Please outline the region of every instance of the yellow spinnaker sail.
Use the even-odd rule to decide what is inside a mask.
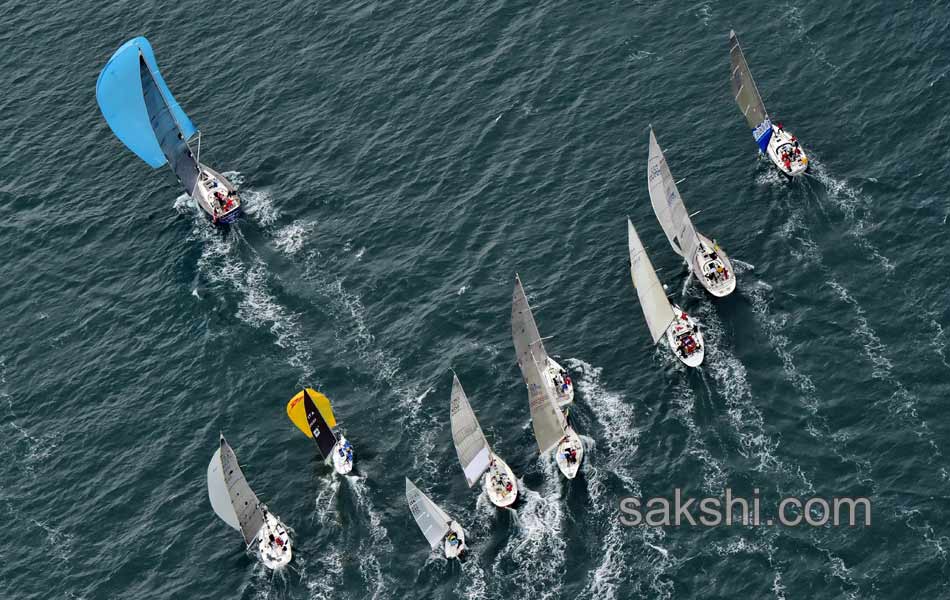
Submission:
[[[309,426],[304,405],[304,397],[305,391],[300,391],[288,403],[287,408],[287,412],[290,419],[295,425],[295,426],[312,439],[313,435]],[[324,419],[329,427],[332,428],[336,426],[335,420],[329,400],[325,395],[311,388],[307,388],[306,391]]]

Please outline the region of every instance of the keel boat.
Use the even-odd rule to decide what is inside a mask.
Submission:
[[[628,244],[631,276],[654,344],[657,344],[665,335],[670,349],[676,357],[688,367],[698,367],[704,360],[704,340],[698,326],[694,320],[677,306],[671,304],[640,239],[632,223],[628,218]]]
[[[210,503],[217,516],[229,526],[241,532],[248,548],[255,548],[262,563],[269,569],[278,569],[287,565],[292,558],[292,542],[288,530],[277,516],[269,512],[266,506],[260,502],[248,484],[232,449],[222,434],[219,440],[219,447],[214,453],[207,469],[207,483]]]
[[[410,480],[406,477],[406,498],[411,512],[417,524],[429,543],[432,549],[442,546],[445,557],[449,559],[458,558],[465,549],[465,532],[461,525],[453,519],[429,498]]]
[[[732,265],[727,255],[716,243],[700,233],[695,229],[674,181],[663,153],[658,144],[651,126],[648,165],[648,185],[651,202],[655,213],[674,251],[684,258],[690,271],[709,293],[716,297],[725,297],[736,289],[736,280]]]
[[[801,175],[806,172],[809,166],[807,155],[795,136],[785,130],[781,123],[773,124],[767,113],[750,71],[737,37],[734,31],[730,31],[731,88],[735,101],[746,119],[761,152],[765,153],[770,160],[781,173],[790,178]]]
[[[453,385],[451,399],[450,419],[454,445],[469,487],[473,487],[484,473],[483,488],[490,501],[498,508],[510,507],[516,501],[518,494],[517,482],[513,472],[504,460],[494,454],[483,433],[457,376],[453,375]]]
[[[518,361],[528,392],[533,431],[542,455],[556,448],[555,458],[559,469],[567,479],[575,479],[583,458],[584,450],[580,438],[568,421],[567,409],[573,401],[573,385],[565,371],[560,380],[552,374],[551,364],[553,360],[548,357],[544,347],[524,291],[520,277],[516,275],[513,297],[511,321],[512,335]],[[568,388],[571,396],[566,398]]]
[[[114,53],[100,73],[97,81],[96,97],[103,116],[116,136],[134,153],[153,168],[169,165],[186,193],[215,224],[229,224],[241,215],[241,201],[234,185],[221,174],[200,162],[200,132],[177,102],[160,74],[151,46],[145,37],[136,37],[126,42]],[[196,149],[192,151],[192,143],[196,143]]]
[[[352,470],[354,461],[354,449],[342,433],[334,430],[336,422],[329,399],[325,395],[310,388],[306,388],[289,400],[287,407],[287,412],[290,419],[298,429],[315,441],[318,450],[326,463],[332,464],[335,471],[341,475],[346,475]]]

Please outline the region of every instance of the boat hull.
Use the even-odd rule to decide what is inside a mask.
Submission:
[[[347,441],[345,437],[341,434],[337,442],[334,446],[331,452],[332,462],[335,472],[341,475],[345,475],[351,472],[354,464],[355,454],[351,445],[348,453],[343,449]]]
[[[737,283],[732,264],[727,254],[714,242],[702,234],[697,232],[700,242],[690,268],[706,291],[715,297],[720,298],[725,297],[732,293],[736,288]],[[722,267],[723,274],[718,273],[716,267]]]
[[[697,323],[675,304],[673,308],[677,318],[666,331],[667,339],[671,351],[678,360],[688,367],[697,367],[701,365],[704,359],[704,339]],[[692,336],[698,349],[685,356],[678,350],[679,344],[679,338],[687,334]]]
[[[237,188],[224,176],[201,163],[201,173],[196,187],[192,196],[196,204],[203,214],[215,224],[224,225],[232,223],[243,214],[242,203],[237,193]],[[219,208],[215,193],[220,193],[229,198],[233,205],[226,209]]]
[[[557,397],[557,404],[559,409],[572,403],[574,399],[574,390],[573,381],[569,375],[562,377],[561,372],[568,373],[563,367],[551,358],[547,358],[546,372],[547,376],[553,380]]]
[[[459,557],[465,550],[465,533],[463,528],[456,521],[452,521],[449,527],[451,532],[455,533],[457,537],[457,543],[452,543],[449,538],[449,534],[447,534],[444,543],[444,553],[447,559],[454,559]]]
[[[489,468],[483,477],[483,487],[489,499],[496,507],[501,508],[509,507],[517,501],[518,494],[517,481],[512,470],[506,462],[492,452],[491,459],[493,464]],[[511,484],[511,491],[507,489],[507,484]]]
[[[572,427],[568,426],[564,436],[556,448],[556,461],[559,469],[566,478],[570,480],[575,478],[579,470],[580,465],[583,459],[584,449],[579,436]],[[576,454],[576,460],[572,462],[568,460],[564,453],[571,449],[575,450]]]
[[[772,134],[767,147],[766,154],[771,161],[780,172],[790,178],[803,175],[808,170],[809,160],[803,148],[799,145],[799,156],[794,157],[795,145],[795,140],[793,135],[786,131],[780,129],[774,125],[772,127]],[[790,161],[790,167],[786,168],[781,156],[786,152],[795,159]]]
[[[267,513],[264,525],[258,534],[258,551],[261,562],[268,568],[274,570],[279,569],[287,565],[292,560],[292,542],[288,531],[281,521],[273,514]],[[276,541],[280,539],[280,543],[270,541],[272,535]]]

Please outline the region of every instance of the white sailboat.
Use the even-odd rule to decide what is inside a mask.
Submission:
[[[169,164],[186,192],[215,224],[226,224],[235,221],[241,215],[241,201],[234,185],[221,174],[200,162],[200,132],[177,102],[160,74],[152,49],[146,38],[136,37],[123,44],[112,56],[100,73],[96,88],[96,97],[102,113],[115,135],[133,152],[154,169]],[[190,144],[196,141],[197,149],[193,152]]]
[[[690,271],[710,294],[717,297],[725,297],[736,289],[736,278],[730,261],[726,253],[714,242],[695,229],[672,176],[663,153],[658,144],[651,126],[648,165],[648,185],[651,202],[655,213],[674,251],[685,259]]]
[[[429,543],[432,549],[442,545],[445,556],[449,559],[458,558],[465,549],[465,532],[461,525],[446,513],[422,492],[418,488],[413,482],[406,478],[406,498],[411,512],[417,524]]]
[[[220,446],[213,455],[207,470],[207,480],[209,499],[214,512],[229,526],[241,532],[248,547],[257,542],[257,552],[263,564],[269,569],[278,569],[288,564],[292,558],[292,541],[284,524],[261,503],[248,484],[232,449],[222,434],[220,435]]]
[[[801,175],[806,172],[809,166],[807,155],[795,136],[785,130],[781,123],[773,124],[767,113],[750,71],[737,37],[734,31],[730,31],[731,86],[734,99],[745,118],[761,151],[765,153],[778,170],[789,178]]]
[[[309,387],[296,394],[287,404],[287,413],[292,422],[306,435],[314,440],[321,455],[327,463],[331,463],[338,474],[345,475],[352,470],[354,462],[354,448],[341,432],[335,430],[336,422],[329,399],[323,394]]]
[[[674,355],[688,367],[698,367],[704,360],[704,339],[696,322],[677,306],[671,304],[640,239],[631,221],[628,218],[628,244],[631,275],[654,345],[665,336]]]
[[[484,472],[483,487],[487,496],[494,505],[500,508],[511,506],[516,500],[518,495],[517,481],[514,474],[506,462],[492,451],[483,433],[457,376],[453,375],[450,417],[453,440],[468,486],[473,487]]]
[[[556,461],[560,470],[570,480],[576,476],[583,458],[584,449],[579,436],[568,422],[566,411],[573,400],[573,387],[565,371],[560,380],[552,374],[550,366],[553,361],[546,354],[519,276],[517,274],[513,295],[511,323],[513,340],[519,365],[528,390],[530,411],[533,429],[541,455],[556,448]],[[566,399],[565,386],[569,386],[570,398]]]

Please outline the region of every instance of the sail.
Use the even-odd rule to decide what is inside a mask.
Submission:
[[[633,282],[652,337],[655,344],[662,338],[674,319],[674,312],[653,266],[631,221],[628,218],[628,246],[631,265],[630,269]]]
[[[654,211],[674,251],[691,261],[699,242],[695,231],[661,149],[651,127],[648,166],[648,183],[649,193]]]
[[[761,150],[765,153],[772,134],[772,125],[754,81],[734,30],[730,32],[731,87],[734,98],[740,110],[744,115]]]
[[[287,409],[288,416],[295,425],[308,437],[313,437],[307,418],[304,406],[304,400],[305,396],[309,396],[312,402],[319,410],[324,420],[330,428],[336,427],[336,422],[329,399],[323,394],[311,388],[307,388],[299,392],[288,402]]]
[[[529,397],[529,405],[534,434],[539,447],[539,452],[543,454],[556,446],[565,435],[567,423],[563,413],[556,405],[555,393],[550,378],[544,375],[542,369],[533,358],[529,352],[519,357],[519,364],[524,375]]]
[[[156,134],[146,104],[140,58],[144,61],[158,91],[161,95],[173,119],[186,141],[198,131],[172,95],[161,75],[150,44],[145,37],[136,37],[123,44],[112,56],[99,74],[96,87],[96,98],[103,116],[116,136],[141,159],[154,168],[160,167],[168,161]]]
[[[433,549],[440,544],[449,530],[451,518],[415,486],[413,482],[406,478],[406,496],[412,515]]]
[[[308,392],[304,395],[303,405],[308,426],[323,458],[326,459],[331,455],[333,449],[337,442],[337,439],[315,402],[315,397]]]
[[[469,487],[475,485],[482,474],[489,467],[490,453],[490,448],[470,405],[458,378],[454,375],[451,399],[450,419],[454,444]]]
[[[197,183],[200,170],[197,161],[175,119],[174,115],[144,57],[140,56],[139,60],[142,91],[153,131],[165,157],[189,196],[193,194]]]
[[[241,470],[233,450],[222,435],[220,439],[220,447],[214,454],[208,468],[208,478],[209,498],[216,514],[229,525],[241,530],[246,544],[250,544],[264,525],[264,518],[258,499],[248,484]],[[225,491],[231,507],[230,511],[224,508]]]
[[[527,300],[520,278],[516,274],[516,282],[513,294],[512,312],[511,319],[512,334],[517,357],[530,349],[539,363],[545,365],[548,357],[530,307]]]

